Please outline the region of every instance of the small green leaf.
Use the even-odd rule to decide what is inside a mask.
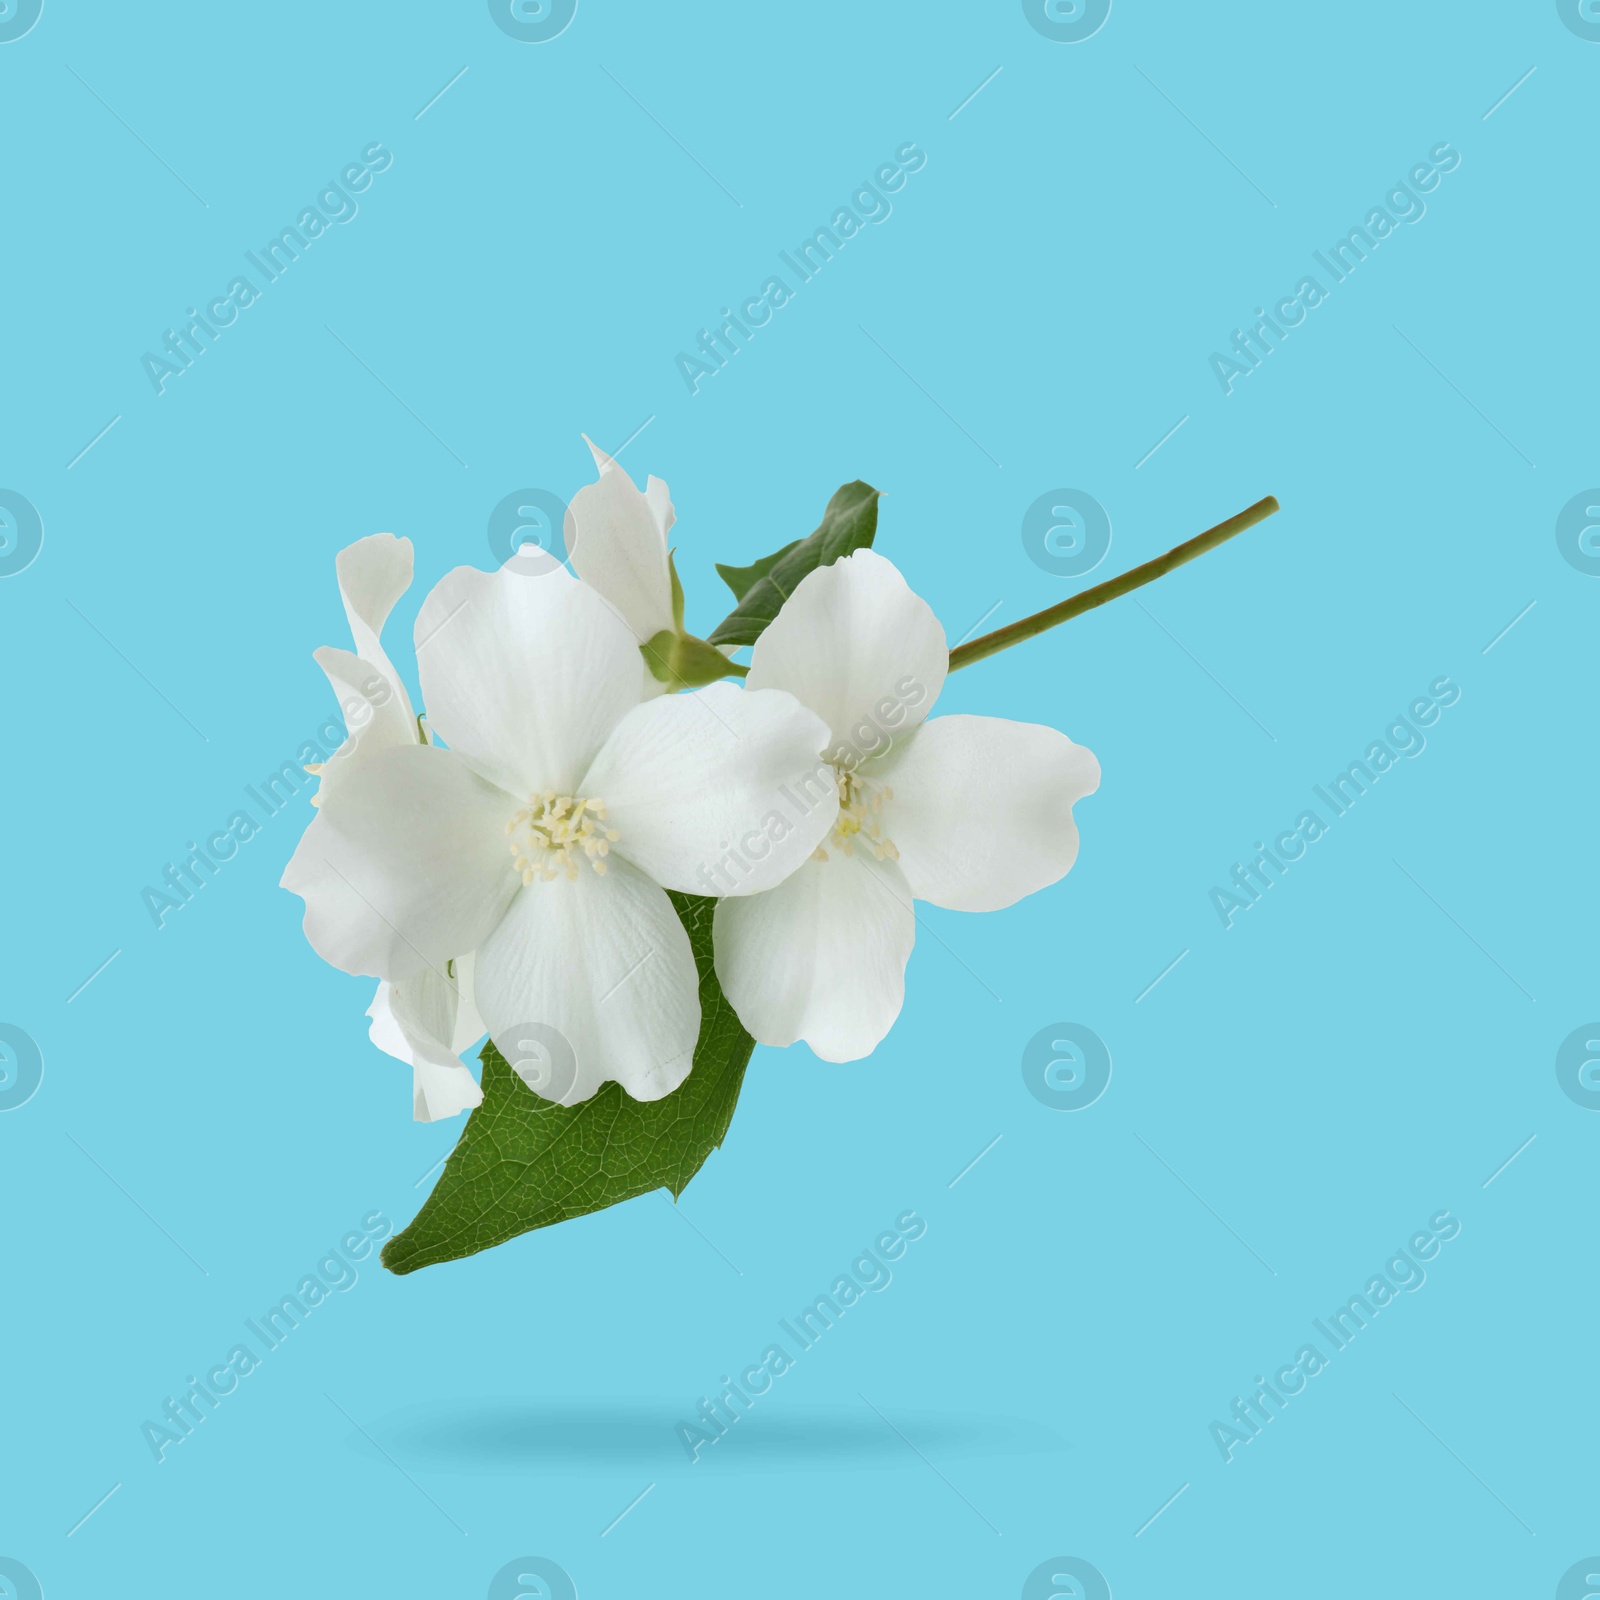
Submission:
[[[821,524],[812,534],[746,568],[717,567],[719,572],[734,591],[739,603],[708,637],[712,645],[752,645],[802,579],[813,571],[872,544],[876,532],[879,491],[859,480],[842,486],[829,501]]]
[[[610,1082],[589,1100],[567,1109],[536,1097],[490,1042],[482,1051],[484,1101],[472,1114],[432,1193],[412,1223],[383,1248],[382,1264],[397,1275],[474,1254],[529,1231],[607,1207],[664,1186],[677,1197],[726,1134],[754,1045],[719,988],[712,965],[712,898],[672,893],[672,902],[689,935],[698,971],[702,1020],[691,1074],[677,1090],[660,1101],[638,1102]]]
[[[736,601],[742,601],[745,595],[758,579],[766,575],[778,562],[801,542],[796,539],[773,553],[746,567],[735,567],[718,563],[715,569],[732,591]]]

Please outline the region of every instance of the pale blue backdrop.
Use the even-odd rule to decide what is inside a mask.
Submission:
[[[134,8],[13,0],[0,18],[0,140],[5,156],[0,645],[7,711],[0,1183],[6,1226],[0,1573],[8,1594],[630,1596],[1585,1594],[1600,1591],[1593,1367],[1597,1193],[1594,624],[1600,606],[1593,174],[1600,24],[1575,3],[1472,8],[1093,5],[654,7],[602,0],[550,7]],[[1283,513],[1196,566],[951,681],[941,705],[1059,725],[1104,765],[1068,881],[984,919],[925,909],[900,1025],[864,1064],[758,1049],[728,1140],[673,1208],[660,1194],[400,1280],[367,1257],[208,1419],[157,1463],[142,1430],[349,1235],[409,1221],[460,1124],[412,1125],[407,1073],[366,1041],[368,986],[320,964],[277,877],[310,813],[303,792],[158,930],[141,895],[316,732],[333,707],[310,651],[345,639],[331,563],[343,543],[381,529],[416,541],[419,584],[396,614],[400,655],[425,588],[457,563],[489,565],[492,510],[528,488],[564,499],[592,475],[580,430],[672,485],[691,624],[709,628],[727,607],[712,561],[745,561],[809,530],[834,487],[859,475],[885,490],[879,543],[959,638],[1055,602],[1274,492]],[[927,1231],[746,1418],[691,1465],[673,1431],[907,1210]],[[676,359],[844,205],[869,220],[740,353],[691,391]],[[1311,812],[1325,833],[1226,927],[1213,891]],[[260,297],[176,374],[143,359],[244,275]],[[270,283],[246,259],[312,206],[337,219]],[[1314,1327],[1382,1274],[1407,1283],[1342,1350]],[[1340,816],[1313,793],[1381,741],[1401,753]],[[1272,1420],[1228,1421],[1263,1378],[1292,1388],[1307,1344],[1326,1364]],[[1111,545],[1091,576],[1072,555],[1099,507]],[[908,143],[927,159],[896,188],[861,192]],[[1257,308],[1299,325],[1246,356]],[[1316,259],[1362,226],[1342,277]]]

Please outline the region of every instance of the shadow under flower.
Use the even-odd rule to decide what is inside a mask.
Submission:
[[[906,1467],[924,1471],[919,1451],[941,1459],[1062,1452],[1071,1446],[1040,1423],[987,1414],[892,1410],[893,1426],[867,1405],[780,1410],[755,1407],[691,1462],[679,1435],[679,1423],[695,1420],[693,1407],[657,1401],[597,1403],[478,1399],[407,1406],[368,1422],[371,1441],[355,1434],[347,1442],[359,1453],[379,1460],[384,1452],[404,1466],[441,1472],[543,1475],[636,1466],[658,1474],[695,1465],[704,1471],[732,1465],[739,1471]]]

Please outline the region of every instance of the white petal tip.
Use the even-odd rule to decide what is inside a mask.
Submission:
[[[615,460],[593,442],[586,433],[581,436],[591,452],[597,469],[602,474],[609,470],[621,471]]]

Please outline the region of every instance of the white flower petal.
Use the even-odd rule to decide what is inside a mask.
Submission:
[[[1063,877],[1075,861],[1079,841],[1071,806],[1097,789],[1101,773],[1095,756],[1053,728],[989,717],[953,715],[931,719],[871,769],[872,781],[891,785],[894,795],[884,809],[884,829],[897,846],[901,867],[915,897],[955,911],[999,910]]]
[[[374,664],[346,650],[324,645],[313,653],[338,701],[346,730],[346,738],[324,763],[321,775],[321,792],[323,799],[350,768],[353,759],[374,754],[379,750],[418,744],[418,731],[405,693]]]
[[[458,951],[476,949],[502,915],[518,885],[504,828],[515,808],[514,799],[481,780],[450,751],[420,745],[380,752],[352,765],[319,808],[284,873],[281,884],[307,901],[303,929],[322,959],[347,972],[402,980],[430,966],[441,968]]]
[[[481,1103],[482,1091],[469,1069],[460,1060],[453,1043],[464,1006],[456,984],[430,967],[399,984],[380,983],[369,1011],[371,1041],[387,1053],[413,1066],[414,1121],[429,1122],[456,1115]]]
[[[663,544],[665,544],[675,523],[675,510],[671,500],[669,488],[663,480],[652,475],[647,478],[645,497],[658,524]]]
[[[313,653],[337,699],[347,733],[334,755],[338,763],[323,773],[323,790],[339,779],[358,750],[367,753],[419,740],[407,690],[380,644],[380,633],[395,603],[410,585],[413,568],[412,543],[385,533],[362,538],[339,553],[336,563],[340,594],[355,645],[354,651],[324,645]]]
[[[380,633],[394,605],[409,587],[413,576],[413,547],[409,539],[382,532],[360,539],[340,552],[335,561],[341,596],[358,656],[375,666],[393,685],[407,723],[411,720],[411,707],[403,684],[380,644]]]
[[[455,958],[454,964],[457,982],[458,1004],[455,1029],[450,1041],[450,1050],[457,1056],[483,1039],[486,1029],[475,1002],[475,954]]]
[[[944,630],[925,601],[913,593],[894,564],[867,548],[806,575],[753,647],[746,689],[784,688],[825,719],[830,729],[830,752],[847,765],[878,755],[922,721],[940,693],[949,665]]]
[[[843,1063],[867,1056],[886,1035],[900,1011],[904,996],[904,971],[914,943],[915,923],[910,891],[896,864],[859,851],[850,857],[831,849],[828,861],[809,861],[775,890],[760,895],[719,901],[714,914],[715,968],[721,987],[747,1030],[761,1043],[784,1047],[802,1038],[821,1059]]]
[[[508,1061],[543,1096],[569,1106],[591,1098],[604,1082],[615,1080],[637,1100],[657,1100],[674,1090],[690,1071],[700,1022],[697,976],[689,939],[665,892],[624,861],[613,857],[603,878],[584,866],[575,880],[538,881],[521,890],[504,920],[477,952],[476,995],[491,1036]]]
[[[611,603],[634,631],[637,643],[645,643],[659,631],[673,628],[670,579],[665,535],[674,517],[666,484],[652,477],[648,494],[642,494],[620,466],[588,440],[600,475],[596,483],[582,487],[568,506],[574,533],[569,559],[580,578]]]
[[[632,632],[600,597],[560,569],[539,574],[518,572],[509,565],[492,574],[461,566],[443,577],[424,604],[416,625],[419,673],[430,724],[440,738],[482,776],[521,798],[548,788],[570,794],[618,720],[641,699],[643,662]]]
[[[581,784],[584,795],[605,801],[608,821],[621,836],[613,849],[665,887],[704,895],[752,894],[781,882],[814,851],[837,815],[837,789],[831,770],[818,757],[828,729],[792,696],[778,691],[748,691],[720,682],[695,693],[673,695],[639,705],[620,722]]]

